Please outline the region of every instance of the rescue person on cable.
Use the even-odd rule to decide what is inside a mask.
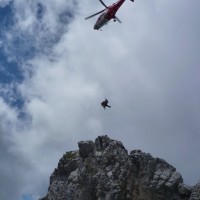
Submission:
[[[106,107],[107,107],[111,108],[112,107],[108,105],[108,100],[106,98],[101,104],[104,109],[106,109]]]

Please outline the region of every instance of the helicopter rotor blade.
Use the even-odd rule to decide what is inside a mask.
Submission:
[[[99,0],[104,7],[108,8],[108,6],[106,6],[106,4],[101,0]]]
[[[86,20],[95,16],[101,13],[107,9],[104,9],[96,13],[85,18],[85,20]]]
[[[115,16],[115,20],[116,20],[120,23],[122,23],[122,21],[118,18]]]

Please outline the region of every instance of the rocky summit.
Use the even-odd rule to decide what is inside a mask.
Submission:
[[[100,136],[93,141],[80,141],[78,144],[79,150],[66,152],[60,160],[57,167],[52,174],[50,178],[50,184],[47,195],[39,200],[200,200],[200,181],[196,186],[191,187],[184,184],[181,174],[172,166],[162,159],[152,157],[149,153],[145,153],[140,150],[131,150],[130,155],[121,142],[111,139],[107,136]]]

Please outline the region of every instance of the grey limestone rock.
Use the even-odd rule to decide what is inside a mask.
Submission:
[[[94,145],[93,141],[80,141],[79,143],[78,141],[79,151],[79,155],[83,158],[89,157],[87,156],[91,153],[93,153],[94,149]]]
[[[189,200],[200,200],[200,180],[193,188],[191,196]]]
[[[141,150],[132,150],[129,155],[128,152],[120,141],[111,139],[107,136],[99,136],[94,142],[90,141],[82,141],[78,143],[79,149],[78,151],[74,151],[66,152],[60,160],[57,167],[52,174],[50,178],[50,184],[47,195],[42,199],[49,200],[200,200],[200,182],[194,188],[185,185],[179,172],[177,172],[175,168],[162,159],[152,157],[150,154],[142,152]]]

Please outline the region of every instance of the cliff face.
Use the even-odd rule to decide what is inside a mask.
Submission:
[[[47,195],[41,200],[200,200],[200,183],[194,187],[190,187],[183,184],[183,179],[176,169],[163,160],[158,158],[153,158],[150,154],[142,152],[141,150],[133,150],[129,154],[120,141],[113,140],[106,136],[100,136],[94,141],[82,141],[78,143],[79,149],[78,151],[74,151],[66,152],[60,160],[57,167],[50,178],[50,184]]]

